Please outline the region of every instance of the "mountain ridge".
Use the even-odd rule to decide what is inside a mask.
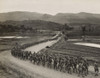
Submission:
[[[66,23],[87,23],[96,24],[100,24],[100,14],[89,13],[85,12],[75,13],[58,13],[54,15],[39,13],[35,12],[21,11],[12,11],[14,12],[10,12],[0,13],[0,22],[11,20],[16,21],[31,20],[41,20],[54,22],[63,24]]]

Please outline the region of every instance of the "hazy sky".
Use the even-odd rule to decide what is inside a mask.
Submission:
[[[100,13],[100,0],[0,0],[0,12],[4,12],[15,11],[28,11],[35,12],[44,13],[55,14],[60,12],[61,13],[72,13],[85,12],[96,13]]]

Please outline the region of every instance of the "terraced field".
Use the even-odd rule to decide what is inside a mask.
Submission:
[[[60,53],[65,55],[66,53],[66,55],[75,56],[81,56],[85,58],[89,58],[88,59],[93,61],[94,60],[98,61],[99,63],[100,61],[100,48],[92,47],[89,46],[77,45],[73,43],[81,42],[83,41],[69,41],[71,40],[67,41],[64,41],[63,39],[61,40],[56,44],[49,49],[48,48],[48,53],[50,51],[51,52]],[[84,43],[85,42],[83,42],[83,43]],[[92,43],[93,43],[93,42],[92,41]]]
[[[32,36],[34,37],[24,38],[17,38],[19,39],[13,38],[4,38],[1,40],[0,41],[0,51],[8,50],[12,48],[16,42],[20,43],[22,46],[24,44],[37,42],[50,38],[49,36]],[[42,37],[42,38],[41,39],[41,37]]]

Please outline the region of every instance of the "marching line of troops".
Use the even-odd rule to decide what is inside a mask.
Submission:
[[[25,51],[20,47],[18,45],[16,46],[15,47],[11,49],[11,53],[14,57],[24,60],[28,60],[34,64],[37,65],[41,65],[45,67],[51,68],[55,70],[63,72],[67,72],[67,73],[71,74],[75,73],[79,75],[77,76],[81,76],[84,77],[88,75],[89,74],[88,71],[89,65],[87,60],[82,58],[83,57],[75,57],[64,55],[62,55],[58,53],[58,54],[47,52],[40,52],[34,53],[36,52],[32,53],[31,51]],[[98,64],[95,62],[94,65],[95,76],[98,76],[99,70]]]

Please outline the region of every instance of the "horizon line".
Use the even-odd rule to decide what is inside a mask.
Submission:
[[[60,13],[64,14],[69,13],[73,14],[84,13],[96,14],[100,14],[100,13],[87,12],[81,12],[83,11],[79,12],[59,12],[55,14],[48,13],[44,13],[31,11],[9,11],[5,12],[0,12],[0,13],[4,13],[17,12],[25,12],[36,13],[43,14],[56,15]]]

